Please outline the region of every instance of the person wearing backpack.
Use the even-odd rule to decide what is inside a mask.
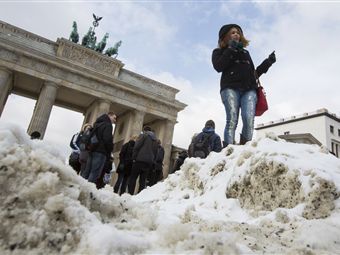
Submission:
[[[139,192],[145,188],[146,184],[146,179],[153,166],[157,152],[158,145],[157,143],[157,139],[154,133],[148,125],[143,128],[143,133],[139,136],[135,144],[133,151],[133,164],[131,174],[129,179],[128,188],[128,192],[132,195],[134,194],[136,181],[139,176]]]
[[[221,140],[219,135],[215,133],[215,124],[213,120],[208,120],[205,124],[205,126],[202,131],[202,132],[197,135],[193,138],[188,150],[189,157],[194,157],[205,158],[209,155],[210,151],[219,152],[223,149],[222,148]]]
[[[90,144],[89,155],[84,172],[81,175],[90,182],[96,183],[97,179],[101,176],[104,165],[106,160],[110,158],[113,150],[113,129],[112,124],[116,122],[116,115],[112,112],[99,116],[93,125],[93,129],[89,138],[90,142],[87,146],[87,149]],[[94,145],[92,141],[94,137],[96,141]]]

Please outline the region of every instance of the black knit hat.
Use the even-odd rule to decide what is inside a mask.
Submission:
[[[215,124],[213,120],[209,120],[205,123],[205,127],[207,128],[210,127],[214,129],[215,129]]]
[[[240,30],[242,34],[243,32],[240,26],[236,24],[228,24],[223,26],[222,26],[220,30],[219,31],[219,39],[221,39],[234,27]]]

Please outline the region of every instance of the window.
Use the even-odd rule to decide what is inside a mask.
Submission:
[[[334,126],[330,125],[330,131],[333,135],[334,131]]]
[[[340,129],[338,129],[338,136],[340,136]]]

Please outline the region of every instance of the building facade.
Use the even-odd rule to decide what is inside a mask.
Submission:
[[[117,59],[107,56],[63,38],[58,38],[56,42],[47,39],[4,22],[0,20],[0,117],[6,104],[8,96],[12,93],[36,100],[36,104],[27,131],[30,136],[35,131],[40,133],[42,139],[45,133],[53,105],[82,113],[84,117],[83,123],[94,123],[97,117],[104,113],[111,111],[116,113],[118,120],[115,126],[114,137],[116,159],[122,145],[132,136],[140,133],[144,125],[149,125],[155,132],[156,136],[160,139],[165,151],[164,164],[164,176],[167,176],[170,164],[173,134],[178,112],[184,109],[187,105],[175,99],[179,90],[123,68],[124,64]]]
[[[299,116],[293,116],[264,124],[260,124],[255,128],[258,137],[263,137],[265,133],[272,132],[278,136],[288,141],[293,142],[306,143],[322,145],[328,148],[328,150],[339,158],[340,158],[340,118],[326,109],[320,109],[314,112],[306,113]]]

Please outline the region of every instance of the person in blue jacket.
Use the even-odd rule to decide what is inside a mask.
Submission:
[[[193,157],[206,158],[209,154],[212,151],[216,152],[220,152],[222,149],[221,139],[219,135],[215,133],[215,124],[213,120],[209,120],[205,123],[205,127],[202,130],[202,132],[193,137],[193,138],[188,150],[189,157]]]

